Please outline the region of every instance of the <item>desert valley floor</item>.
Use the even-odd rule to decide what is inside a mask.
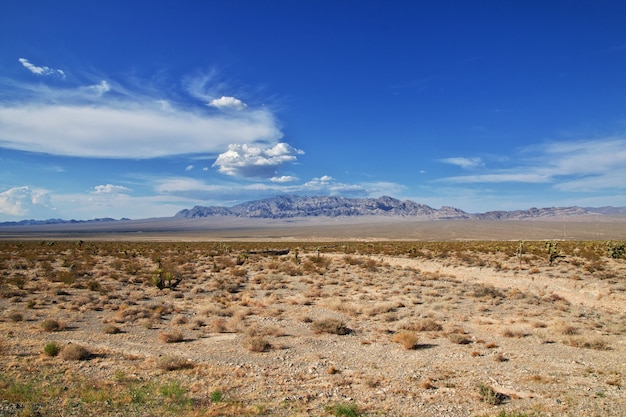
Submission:
[[[456,228],[444,221],[409,227],[392,223],[286,227],[155,231],[142,233],[78,231],[11,235],[4,228],[0,242],[0,416],[155,416],[160,415],[219,416],[626,416],[626,258],[623,254],[626,227],[623,220],[583,225],[572,222],[471,223]]]

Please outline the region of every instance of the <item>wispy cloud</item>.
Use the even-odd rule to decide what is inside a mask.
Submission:
[[[475,158],[455,157],[440,159],[441,162],[458,166],[464,169],[470,169],[479,167],[484,165],[484,164],[481,158],[473,157]]]
[[[453,183],[551,183],[555,189],[563,191],[594,192],[603,189],[626,189],[626,138],[620,137],[610,137],[592,140],[568,141],[557,141],[529,147],[522,149],[516,157],[517,164],[503,169],[497,169],[485,168],[481,174],[456,176],[443,178],[438,181]],[[457,160],[465,158],[449,158]]]
[[[228,150],[218,156],[213,166],[218,167],[219,172],[232,176],[251,178],[270,178],[274,177],[278,168],[285,163],[296,162],[297,156],[303,154],[304,152],[285,143],[279,143],[271,147],[268,147],[234,144],[229,145]]]
[[[135,84],[123,83],[107,80],[89,83],[59,86],[42,83],[26,83],[3,79],[1,87],[7,87],[0,103],[0,147],[68,156],[109,158],[150,158],[188,154],[218,154],[228,148],[228,144],[252,145],[263,143],[273,147],[283,136],[273,113],[267,108],[252,108],[231,96],[222,96],[212,105],[219,110],[240,109],[236,112],[217,111],[208,107],[206,97],[197,98],[197,94],[185,94],[184,90],[173,93],[167,88],[146,85],[139,80],[133,80]],[[33,73],[44,75],[56,70],[46,67],[36,67],[24,58],[21,63]]]
[[[36,75],[56,75],[65,78],[65,72],[59,69],[55,69],[45,66],[37,66],[31,63],[28,59],[24,58],[19,58],[19,62],[28,70],[32,73]]]
[[[92,193],[97,194],[119,194],[124,193],[124,194],[132,192],[132,189],[122,186],[115,185],[109,184],[104,185],[98,185],[94,187]]]

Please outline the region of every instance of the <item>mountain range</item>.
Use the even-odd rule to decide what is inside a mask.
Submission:
[[[182,209],[174,215],[173,219],[193,219],[223,216],[244,218],[285,219],[301,217],[325,217],[329,218],[369,216],[380,216],[414,218],[418,220],[464,219],[471,220],[516,220],[571,216],[604,216],[626,214],[626,207],[602,207],[598,208],[573,206],[567,207],[532,208],[525,210],[503,211],[491,211],[483,213],[469,213],[447,205],[437,209],[409,200],[401,200],[387,196],[376,198],[350,198],[335,196],[306,196],[282,195],[266,199],[246,202],[231,207],[215,206],[196,206],[190,209]],[[48,225],[74,223],[88,224],[101,223],[113,223],[130,220],[126,219],[99,218],[91,220],[67,220],[59,219],[37,220],[26,220],[0,223],[0,226],[15,226]]]
[[[526,210],[504,211],[493,211],[482,213],[469,213],[453,207],[445,206],[438,209],[409,200],[402,201],[388,196],[383,196],[379,198],[350,198],[334,196],[322,196],[314,197],[285,195],[261,200],[247,202],[230,207],[214,206],[210,207],[196,206],[191,209],[184,209],[175,214],[175,218],[199,218],[217,216],[232,216],[248,218],[257,218],[280,219],[299,217],[344,217],[377,215],[388,216],[413,217],[422,220],[456,219],[494,220],[540,218],[563,216],[577,216],[615,214],[626,213],[626,207],[615,208],[611,207],[595,208],[569,207],[533,208]]]

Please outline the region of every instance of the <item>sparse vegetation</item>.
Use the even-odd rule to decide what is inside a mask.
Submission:
[[[561,257],[550,258],[546,241],[343,242],[90,242],[0,242],[0,370],[0,415],[4,403],[19,404],[24,415],[121,415],[134,412],[147,415],[424,415],[433,417],[436,409],[478,415],[489,406],[506,403],[506,410],[494,410],[490,416],[540,416],[540,411],[554,406],[554,384],[559,383],[559,413],[618,415],[615,404],[623,400],[624,315],[618,312],[626,299],[626,263],[619,254],[621,241],[557,241],[553,247]],[[514,411],[519,397],[500,394],[506,391],[533,392],[533,397],[523,397],[530,408]],[[467,378],[478,370],[489,376],[486,385]],[[572,357],[585,355],[584,370]],[[588,392],[592,394],[580,400],[572,392]]]

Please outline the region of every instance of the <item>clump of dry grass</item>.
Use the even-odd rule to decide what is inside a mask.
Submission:
[[[416,321],[405,322],[399,325],[401,329],[410,330],[418,332],[433,331],[441,331],[443,328],[443,326],[432,318],[423,318]]]
[[[174,331],[172,332],[159,332],[158,336],[160,341],[164,343],[178,343],[184,341],[184,337],[181,331]]]
[[[406,350],[411,350],[416,348],[419,337],[416,333],[408,330],[404,330],[395,334],[392,339],[393,342],[401,344]]]
[[[174,356],[165,356],[160,358],[157,364],[158,368],[166,371],[170,371],[186,369],[190,369],[194,367],[194,364],[188,360],[180,357]]]
[[[103,333],[108,334],[117,334],[121,333],[121,329],[119,327],[112,324],[107,324],[103,329]]]
[[[271,343],[268,340],[261,336],[253,336],[245,339],[243,343],[244,347],[248,350],[252,352],[264,352],[269,351],[272,347]]]
[[[60,353],[60,357],[65,360],[88,360],[91,356],[91,352],[86,348],[80,345],[74,344],[69,344],[62,349]]]
[[[54,319],[47,319],[41,322],[41,326],[43,330],[49,332],[58,331],[62,330],[64,326],[63,327],[62,323]]]
[[[568,339],[566,343],[570,346],[574,347],[591,349],[598,350],[609,350],[610,348],[608,344],[603,340],[599,338],[592,338],[592,339],[581,337],[575,337]]]
[[[317,334],[326,333],[338,335],[345,335],[350,333],[352,331],[347,327],[345,326],[344,322],[338,319],[332,318],[327,318],[314,321],[311,325],[311,330]]]

